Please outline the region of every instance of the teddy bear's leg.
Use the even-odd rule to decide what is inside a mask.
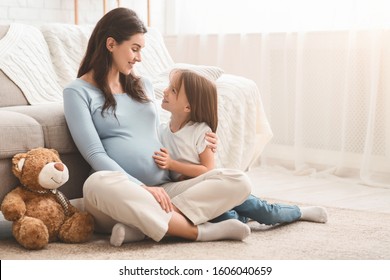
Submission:
[[[68,219],[65,222],[61,227],[59,234],[59,239],[67,243],[79,243],[88,241],[91,237],[93,233],[94,229],[94,222],[93,218],[89,213],[85,212],[76,212]]]
[[[45,224],[41,220],[31,217],[26,216],[13,223],[12,232],[13,230],[13,235],[19,244],[28,249],[36,250],[41,249],[47,245],[49,241],[49,235],[48,230]]]

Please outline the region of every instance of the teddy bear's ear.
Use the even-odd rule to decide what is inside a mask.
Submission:
[[[50,149],[50,151],[51,151],[57,155],[59,158],[60,156],[57,150],[54,149]]]
[[[20,175],[24,165],[24,163],[26,159],[27,155],[27,153],[18,153],[20,154],[16,154],[12,159],[12,162],[13,166],[12,170],[16,177],[17,175],[18,179]]]

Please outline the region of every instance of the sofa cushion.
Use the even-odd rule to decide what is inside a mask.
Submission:
[[[24,152],[30,149],[44,146],[44,136],[42,128],[40,124],[33,118],[22,113],[3,110],[0,110],[0,144],[0,159],[8,159],[12,157],[17,153]]]
[[[74,143],[67,126],[64,115],[63,107],[63,103],[54,103],[50,104],[44,104],[32,106],[17,106],[1,108],[0,111],[4,110],[21,113],[34,119],[41,127],[43,134],[44,143],[44,147],[48,148],[52,148],[56,149],[59,153],[72,153],[78,151]]]
[[[9,29],[9,25],[0,25],[0,39],[2,39],[6,33],[7,33]]]
[[[9,79],[7,75],[2,71],[0,70],[0,107],[11,106],[22,105],[26,105],[28,104],[27,100],[24,95],[20,89],[14,82]]]

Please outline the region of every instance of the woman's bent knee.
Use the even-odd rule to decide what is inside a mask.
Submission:
[[[108,195],[114,195],[116,187],[122,185],[126,182],[129,181],[127,176],[124,173],[116,171],[99,171],[90,175],[85,182],[83,186],[83,194],[84,198],[90,200],[91,203],[97,199],[97,197],[105,197]]]
[[[222,173],[225,178],[231,183],[227,184],[230,186],[229,192],[237,197],[242,202],[251,194],[252,190],[252,184],[249,177],[243,172],[239,170],[231,169],[222,169]]]

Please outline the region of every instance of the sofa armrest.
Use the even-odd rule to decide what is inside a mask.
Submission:
[[[0,139],[0,159],[6,159],[11,158],[17,153],[24,152],[30,149],[35,148],[40,146],[44,146],[44,137],[41,125],[33,118],[22,113],[3,110],[0,110],[0,132],[1,130]]]
[[[6,111],[18,113],[23,114],[30,117],[36,121],[42,128],[44,139],[44,143],[42,146],[55,149],[61,154],[66,153],[79,153],[75,145],[68,129],[64,115],[63,104],[61,103],[52,103],[50,104],[45,104],[30,106],[20,106],[4,107],[0,109],[0,111]]]
[[[272,132],[265,113],[262,102],[260,93],[257,86],[254,81],[240,76],[224,74],[216,81],[218,96],[218,106],[219,124],[217,134],[219,138],[217,157],[217,163],[220,167],[231,168],[237,168],[241,170],[247,170],[252,166],[258,163],[259,158],[265,146],[272,137]]]

